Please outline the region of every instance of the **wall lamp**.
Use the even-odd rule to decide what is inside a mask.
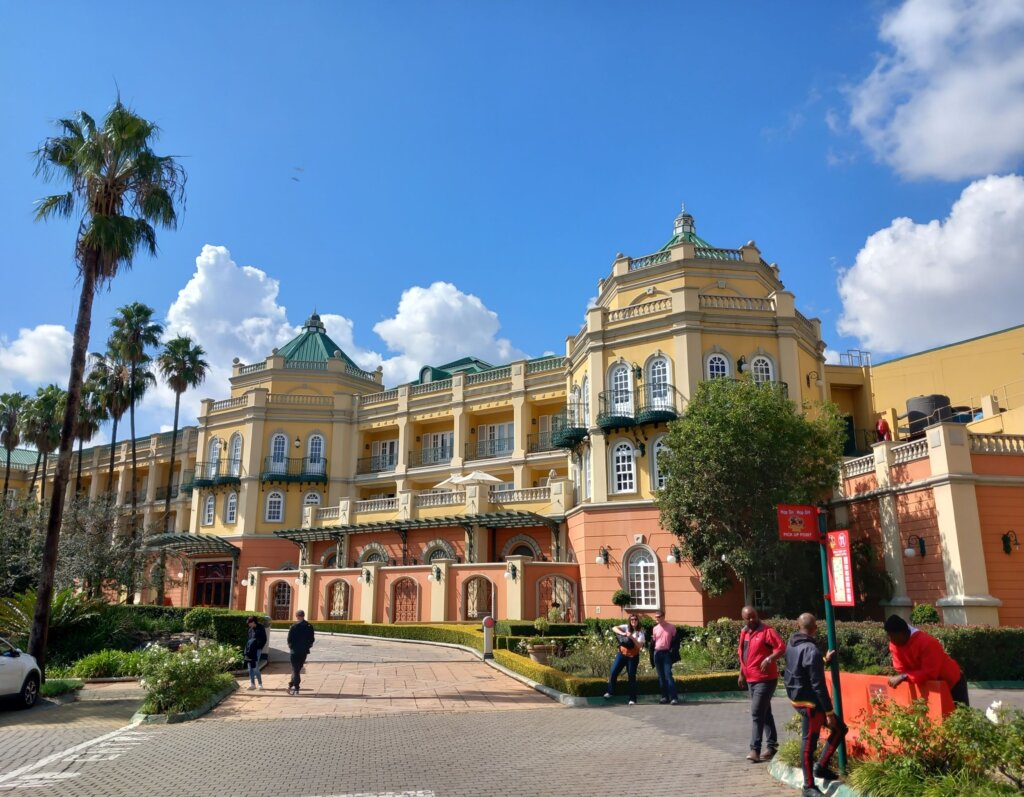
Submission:
[[[643,381],[643,370],[639,364],[633,362],[632,367],[632,372],[633,376],[636,381]]]
[[[254,574],[250,574],[250,575],[241,579],[239,583],[239,587],[248,587],[255,586],[256,579]]]
[[[296,585],[304,586],[308,584],[308,574],[304,571],[299,571],[296,577]]]
[[[364,584],[368,584],[372,583],[372,574],[369,568],[364,568],[361,573],[357,580],[360,583]]]
[[[741,374],[745,372],[747,368],[747,361],[745,356],[741,355],[737,361],[737,371]]]
[[[608,565],[610,558],[610,553],[608,548],[601,546],[597,555],[595,559],[595,563],[600,564]]]
[[[301,446],[301,441],[300,439],[297,435],[296,437],[293,444],[296,449],[300,448]]]
[[[667,558],[667,562],[670,564],[676,564],[681,562],[682,556],[681,548],[677,545],[672,545],[670,548],[670,552]]]
[[[1011,554],[1011,545],[1019,550],[1021,546],[1020,542],[1014,530],[1009,530],[1001,536],[1003,550],[1007,555]]]
[[[907,541],[907,545],[904,551],[904,555],[908,558],[912,558],[918,555],[922,557],[926,554],[926,544],[924,539],[915,534],[910,536]]]
[[[442,571],[440,567],[436,565],[434,565],[431,570],[428,574],[428,581],[435,582],[442,582]]]
[[[815,380],[815,384],[820,387],[824,385],[824,382],[821,374],[817,370],[813,370],[808,372],[805,378],[806,383],[808,388],[810,387],[812,378]]]
[[[510,562],[504,574],[504,578],[508,580],[515,581],[518,579],[518,569],[515,564]]]

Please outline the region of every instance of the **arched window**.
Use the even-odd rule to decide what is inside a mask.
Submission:
[[[588,446],[583,453],[582,477],[583,485],[583,497],[585,500],[591,497],[592,483],[591,485],[592,473],[591,450]]]
[[[478,619],[493,612],[493,588],[491,582],[481,576],[474,576],[466,580],[463,588],[464,592],[463,606],[464,606],[463,619],[469,620]]]
[[[283,522],[284,506],[284,494],[280,491],[274,490],[269,493],[266,498],[265,519],[268,522]]]
[[[423,547],[422,560],[425,564],[438,559],[456,559],[455,548],[446,540],[438,538],[429,542]]]
[[[311,491],[306,493],[303,499],[303,506],[319,506],[321,503],[321,494],[316,491]]]
[[[271,465],[270,470],[274,473],[284,473],[287,469],[287,447],[288,441],[286,435],[278,433],[274,435],[271,440]]]
[[[207,496],[204,503],[203,518],[203,525],[212,525],[215,517],[215,496],[211,494]]]
[[[547,617],[553,608],[557,610],[560,622],[577,622],[576,584],[563,576],[554,575],[543,578],[538,584],[538,616]]]
[[[229,454],[228,471],[231,476],[240,476],[240,469],[242,453],[242,435],[237,432],[231,436],[229,447]]]
[[[316,475],[322,475],[325,471],[324,448],[325,445],[323,436],[319,434],[314,434],[309,437],[308,444],[308,459],[306,472]]]
[[[662,455],[667,449],[664,437],[659,437],[654,442],[652,449],[652,487],[655,489],[663,489],[666,481],[666,476],[662,468]]]
[[[610,405],[614,415],[632,415],[631,371],[628,365],[621,363],[613,367],[610,375],[611,393]]]
[[[237,505],[238,497],[236,492],[230,492],[227,497],[225,504],[224,517],[224,522],[228,524],[234,524],[237,519]]]
[[[669,363],[667,357],[658,356],[651,359],[647,365],[647,373],[645,386],[648,402],[653,409],[661,409],[666,406],[669,395]]]
[[[291,605],[292,589],[285,581],[280,581],[275,584],[273,592],[273,597],[272,620],[291,620]]]
[[[363,563],[384,562],[384,557],[380,553],[376,551],[371,552],[366,554],[363,558]]]
[[[348,583],[342,580],[337,580],[328,588],[326,612],[329,620],[341,620],[348,619],[349,593]]]
[[[712,379],[728,377],[730,372],[729,361],[723,354],[715,353],[708,357],[706,363],[707,378]]]
[[[626,587],[632,598],[632,607],[636,608],[649,609],[658,607],[658,583],[657,562],[652,552],[646,546],[635,549],[627,554],[627,565],[626,569],[627,581]]]
[[[636,491],[636,465],[633,445],[626,441],[621,441],[612,449],[612,493],[631,493]]]
[[[766,383],[774,381],[773,366],[771,360],[765,356],[756,356],[752,359],[750,368],[754,383]]]
[[[584,376],[581,388],[582,398],[582,408],[583,418],[582,418],[584,426],[589,427],[590,423],[590,395],[589,376]]]
[[[508,540],[503,547],[501,554],[501,558],[512,556],[528,556],[532,557],[536,560],[540,560],[541,556],[541,548],[533,537],[527,534],[517,534]]]
[[[567,426],[580,426],[584,422],[583,418],[582,395],[579,385],[572,387],[571,401],[568,410]]]
[[[444,548],[439,547],[432,550],[427,557],[427,562],[433,562],[436,560],[445,560],[451,558],[448,553]]]
[[[221,449],[221,443],[218,437],[212,437],[208,444],[207,471],[207,478],[213,478],[217,476]]]
[[[532,557],[534,554],[533,550],[526,544],[520,544],[512,549],[509,554],[512,556],[527,556]]]

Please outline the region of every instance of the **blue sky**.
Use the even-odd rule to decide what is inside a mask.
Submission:
[[[287,338],[314,306],[329,318],[330,332],[366,368],[383,363],[389,382],[399,381],[419,365],[471,354],[492,359],[563,351],[617,251],[640,257],[664,244],[682,200],[696,217],[698,233],[718,247],[736,247],[754,238],[766,260],[776,262],[802,313],[820,317],[830,351],[868,348],[880,359],[1021,323],[1019,255],[1024,255],[1024,186],[1016,175],[1024,149],[1024,13],[1014,0],[908,0],[904,2],[785,4],[389,2],[385,3],[105,3],[101,14],[80,3],[48,3],[45,22],[36,3],[7,3],[0,7],[0,175],[0,251],[9,298],[0,328],[0,388],[32,389],[43,380],[66,382],[66,348],[78,298],[72,255],[74,224],[32,222],[33,201],[52,190],[33,175],[30,151],[51,131],[50,120],[81,108],[100,116],[117,92],[164,131],[157,151],[180,155],[189,175],[188,202],[179,231],[161,233],[159,258],[143,258],[96,301],[92,348],[100,348],[115,308],[136,299],[152,305],[173,330],[193,333],[210,352],[218,371],[199,393],[222,397],[229,358],[256,359]],[[169,421],[168,395],[151,398],[143,425],[155,430]],[[1006,278],[1003,291],[964,289],[967,284]]]

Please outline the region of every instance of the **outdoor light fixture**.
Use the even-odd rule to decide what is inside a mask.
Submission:
[[[924,539],[915,534],[910,536],[907,541],[907,545],[904,551],[906,558],[912,558],[919,554],[922,558],[926,553],[926,544]]]
[[[670,564],[680,563],[682,556],[682,551],[678,545],[672,545],[670,548],[670,552],[667,558],[667,562]]]
[[[250,574],[249,577],[249,582],[250,586],[255,586],[256,582],[256,578],[255,574]]]
[[[437,582],[442,582],[442,571],[439,566],[435,565],[428,574],[428,581]]]
[[[298,435],[297,435],[294,441],[294,447],[297,449],[301,447],[301,441]]]
[[[747,365],[747,361],[745,356],[741,355],[737,361],[737,369],[740,374],[744,373],[746,369]]]
[[[808,387],[810,387],[812,378],[815,380],[815,384],[820,387],[824,384],[822,377],[817,370],[813,370],[808,372],[805,378],[806,383]]]
[[[308,574],[304,571],[299,571],[296,577],[296,584],[298,585],[305,586],[308,582]]]
[[[643,369],[636,363],[632,363],[632,373],[636,381],[642,381],[643,377]]]
[[[510,562],[504,574],[504,578],[508,580],[516,581],[518,577],[518,569],[515,564]]]
[[[247,587],[249,583],[247,578],[242,578],[239,582],[238,586],[243,588]]]
[[[361,575],[357,579],[358,583],[369,584],[372,582],[372,576],[371,571],[367,568],[363,568]]]
[[[609,550],[605,546],[601,546],[597,555],[595,559],[595,563],[599,564],[603,564],[607,566],[609,563],[610,554]]]
[[[176,577],[180,579],[184,577],[184,572],[179,570]]]
[[[1015,531],[1009,530],[1001,536],[1003,551],[1008,555],[1012,553],[1011,545],[1019,550],[1021,546]]]

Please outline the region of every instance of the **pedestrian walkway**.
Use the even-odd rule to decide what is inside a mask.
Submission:
[[[459,712],[479,710],[514,710],[557,706],[550,699],[486,664],[469,652],[445,647],[358,638],[319,635],[305,667],[300,695],[288,696],[287,687],[291,674],[283,632],[271,632],[270,665],[262,672],[264,690],[247,691],[248,677],[239,678],[241,688],[205,717],[209,721],[337,716],[350,717],[409,712]]]

